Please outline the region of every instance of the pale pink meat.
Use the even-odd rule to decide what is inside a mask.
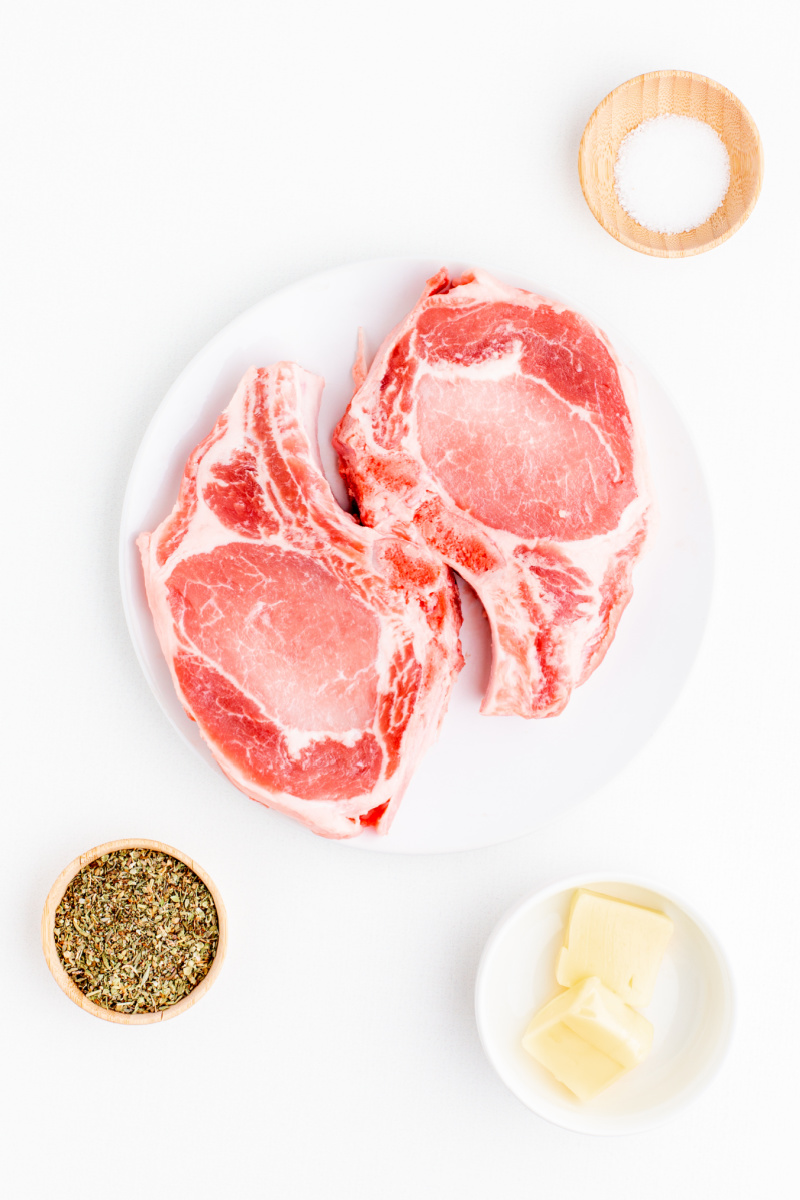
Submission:
[[[484,606],[493,639],[492,673],[482,707],[483,713],[549,717],[562,711],[575,687],[584,681],[604,657],[632,591],[631,572],[645,542],[650,501],[642,444],[635,425],[634,382],[603,334],[583,317],[531,293],[505,286],[480,271],[453,283],[444,269],[429,281],[418,304],[382,345],[368,371],[361,355],[354,374],[358,388],[334,436],[344,478],[364,522],[376,529],[409,532],[471,584]]]
[[[423,544],[360,526],[338,506],[321,471],[315,429],[323,381],[291,363],[248,372],[216,426],[189,458],[176,508],[155,532],[138,538],[150,608],[177,693],[228,778],[249,797],[294,816],[322,836],[349,838],[370,826],[386,832],[417,762],[437,733],[461,662],[459,598],[449,571]]]

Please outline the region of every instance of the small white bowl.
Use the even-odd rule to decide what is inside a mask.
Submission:
[[[621,1134],[644,1130],[668,1120],[699,1095],[715,1075],[729,1047],[734,1020],[734,996],[730,968],[718,941],[698,915],[678,897],[660,886],[627,876],[583,875],[555,883],[520,902],[503,919],[492,934],[482,956],[476,980],[476,1013],[479,1036],[489,1059],[505,1084],[525,1105],[541,1117],[572,1131],[595,1134]],[[665,912],[674,922],[674,932],[661,967],[653,1000],[643,1012],[654,1027],[653,1049],[646,1060],[589,1102],[581,1103],[522,1048],[521,1039],[531,1016],[561,990],[555,976],[556,958],[563,939],[572,894],[580,886]]]

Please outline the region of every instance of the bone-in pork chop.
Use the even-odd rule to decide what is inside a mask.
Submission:
[[[419,758],[437,734],[461,660],[459,600],[450,571],[422,543],[360,526],[339,507],[322,472],[315,434],[323,381],[291,363],[249,371],[211,433],[189,457],[175,511],[152,533],[138,538],[150,608],[177,693],[229,780],[250,797],[293,816],[321,835],[347,838],[370,826],[386,831]]]
[[[452,283],[444,269],[430,280],[418,304],[381,346],[368,372],[361,352],[355,370],[357,390],[334,436],[343,476],[364,522],[376,529],[408,532],[466,579],[479,595],[492,630],[493,662],[483,713],[553,716],[564,708],[574,687],[586,680],[605,655],[632,591],[630,572],[645,540],[649,499],[642,447],[634,424],[632,379],[601,332],[582,316],[528,292],[508,287],[479,272]]]

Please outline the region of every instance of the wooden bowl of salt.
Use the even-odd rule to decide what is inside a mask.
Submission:
[[[208,991],[220,973],[227,946],[227,916],[219,891],[204,870],[188,856],[165,843],[143,839],[124,839],[99,845],[76,858],[56,879],[44,905],[41,927],[43,951],[50,970],[62,991],[85,1012],[115,1024],[140,1025],[164,1021],[187,1011]]]
[[[715,248],[738,230],[752,212],[760,191],[763,172],[763,152],[757,127],[747,110],[730,91],[707,77],[685,71],[660,71],[643,74],[617,87],[598,105],[585,128],[579,149],[579,174],[584,196],[595,218],[609,234],[628,247],[655,257],[682,258]],[[637,166],[645,173],[649,167],[654,173],[650,179],[639,180],[633,174]],[[700,164],[697,156],[705,144],[711,156]],[[669,171],[671,153],[676,153],[677,170]],[[690,192],[688,199],[678,195],[681,184]],[[662,194],[653,195],[661,173]],[[674,194],[674,219],[669,209]],[[684,140],[682,156],[678,143]]]

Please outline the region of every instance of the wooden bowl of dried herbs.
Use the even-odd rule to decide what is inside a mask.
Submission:
[[[65,994],[84,1011],[105,1020],[122,1024],[148,1024],[174,1017],[192,1007],[214,982],[222,966],[227,942],[227,919],[222,899],[208,875],[192,860],[172,847],[157,841],[128,839],[105,843],[80,856],[61,873],[47,897],[42,918],[43,950],[50,970]]]

